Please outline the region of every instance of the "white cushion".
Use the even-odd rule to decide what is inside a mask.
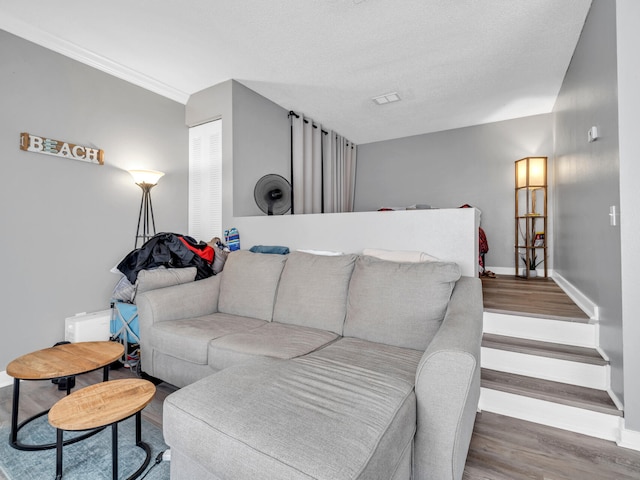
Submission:
[[[396,251],[380,249],[373,249],[369,248],[363,250],[363,255],[370,256],[385,260],[399,262],[407,262],[414,263],[430,261],[439,261],[439,259],[424,252],[416,251],[408,251],[396,250]]]

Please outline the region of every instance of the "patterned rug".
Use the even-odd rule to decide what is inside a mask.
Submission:
[[[111,447],[111,428],[107,426],[105,430],[93,436],[63,448],[63,480],[112,480]],[[0,430],[0,479],[3,475],[8,480],[40,480],[48,478],[55,479],[56,467],[56,450],[32,451],[16,450],[9,445],[9,426],[3,426]],[[119,477],[124,479],[130,476],[143,463],[145,454],[141,448],[135,446],[135,417],[118,423],[119,460],[118,465]],[[168,448],[164,442],[161,429],[142,418],[142,440],[151,447],[151,461],[145,472],[138,478],[148,480],[168,480],[170,476],[169,469],[169,462],[162,462],[154,466],[157,455]],[[48,424],[47,416],[44,415],[21,429],[18,435],[18,441],[27,444],[54,443],[56,436],[55,429]],[[65,439],[72,437],[75,432],[65,432]]]

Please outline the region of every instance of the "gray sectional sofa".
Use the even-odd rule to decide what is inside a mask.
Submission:
[[[237,251],[229,255],[223,273],[204,280],[141,293],[137,298],[140,325],[142,370],[181,388],[165,399],[163,424],[165,440],[171,448],[171,479],[426,479],[441,480],[462,478],[480,392],[480,346],[482,327],[482,296],[480,280],[461,276],[457,264],[443,262],[397,263],[359,255],[322,256],[296,252],[283,256]]]

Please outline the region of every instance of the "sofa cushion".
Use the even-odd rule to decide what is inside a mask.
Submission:
[[[256,319],[220,313],[180,320],[154,323],[150,331],[150,344],[156,350],[176,358],[198,364],[208,365],[208,345],[211,340],[226,335],[245,331],[262,326],[266,321]]]
[[[136,283],[136,295],[147,291],[190,282],[194,281],[197,273],[196,267],[174,268],[168,268],[161,266],[154,269],[144,269],[138,272]]]
[[[317,479],[332,480],[374,478],[391,478],[410,446],[415,432],[416,401],[412,386],[402,380],[357,368],[335,368],[334,363],[318,358],[303,357],[287,361],[266,359],[247,365],[237,365],[212,375],[169,395],[164,402],[164,433],[167,444],[178,451],[185,452],[215,478],[290,479]]]
[[[346,366],[350,368],[357,368],[404,380],[407,384],[414,386],[417,368],[424,352],[417,350],[376,343],[356,338],[344,337],[325,347],[309,354],[309,358],[321,358],[336,365],[336,369]]]
[[[278,322],[328,330],[338,334],[342,333],[346,310],[348,287],[357,256],[353,255],[327,256],[315,255],[302,252],[291,252],[282,273],[278,290],[273,319]]]
[[[395,250],[375,249],[364,249],[362,255],[375,257],[384,260],[399,262],[404,262],[413,263],[431,261],[438,261],[439,259],[424,252],[416,251]]]
[[[225,369],[232,365],[244,362],[257,356],[264,356],[282,359],[288,359],[296,357],[312,352],[337,338],[337,335],[328,331],[273,322],[269,322],[258,328],[243,332],[224,336],[211,341],[209,345],[208,361],[210,366],[217,370]]]
[[[223,271],[220,275],[221,279],[218,308],[220,312],[271,321],[272,317],[275,298],[280,276],[287,257],[282,255],[270,255],[238,250],[229,254]]]
[[[350,283],[347,312],[344,329],[344,336],[360,338],[374,342],[419,350],[425,350],[438,329],[444,317],[453,287],[460,276],[460,270],[458,264],[445,262],[399,263],[382,260],[367,256],[362,256],[358,258]]]

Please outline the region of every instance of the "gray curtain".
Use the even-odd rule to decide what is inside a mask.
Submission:
[[[348,212],[353,211],[354,202],[357,146],[335,132],[322,130],[322,126],[300,115],[291,115],[292,127],[291,147],[292,151],[292,179],[294,214]]]

